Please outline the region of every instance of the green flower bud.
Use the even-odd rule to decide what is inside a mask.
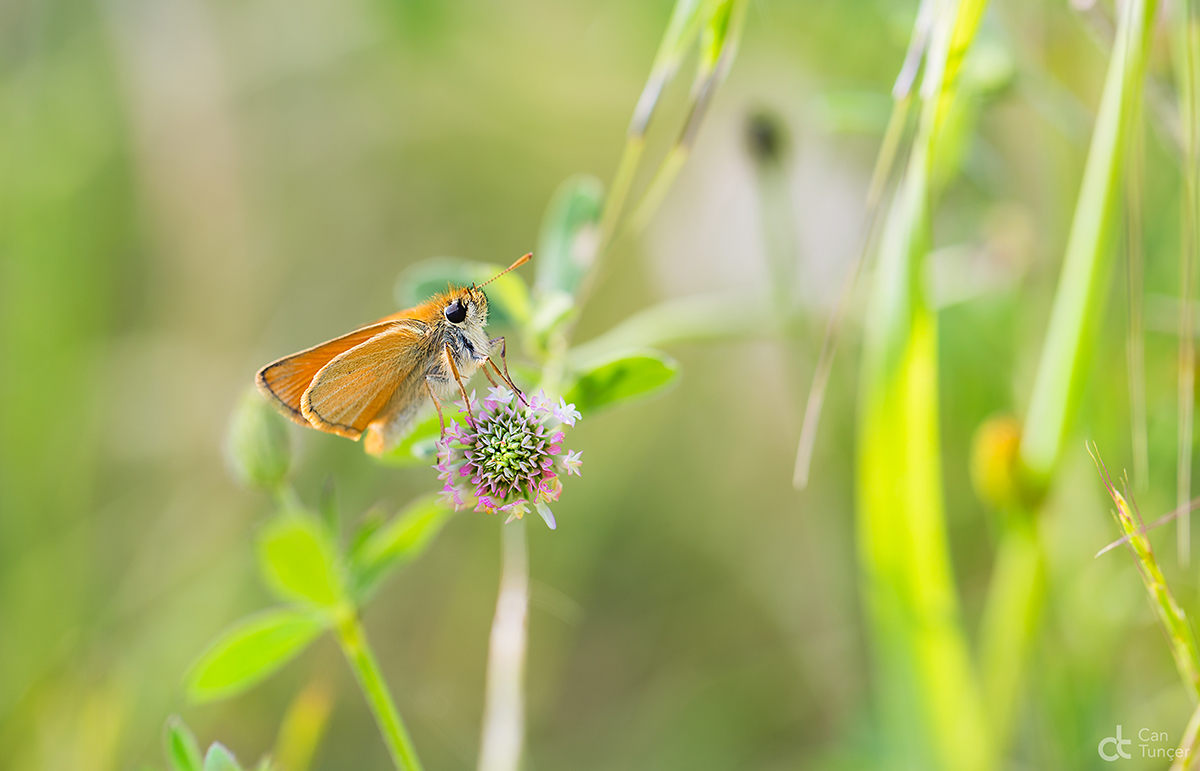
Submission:
[[[228,465],[240,482],[247,486],[273,491],[283,482],[288,472],[291,460],[290,437],[286,420],[269,405],[255,389],[249,389],[237,404],[230,419],[225,448]]]

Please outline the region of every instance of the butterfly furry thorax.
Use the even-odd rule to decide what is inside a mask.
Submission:
[[[459,390],[459,382],[469,379],[492,354],[492,344],[487,335],[488,301],[481,288],[453,286],[422,304],[390,316],[335,339],[273,362],[257,372],[257,387],[280,412],[297,423],[356,440],[365,436],[365,450],[377,455],[393,447],[405,436],[432,398],[437,403]]]

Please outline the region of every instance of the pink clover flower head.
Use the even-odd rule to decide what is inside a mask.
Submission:
[[[557,524],[548,503],[559,500],[562,490],[561,475],[580,475],[581,452],[563,451],[564,426],[574,426],[581,414],[562,399],[556,404],[541,391],[529,399],[519,397],[506,387],[490,388],[487,397],[481,400],[470,394],[475,417],[467,424],[452,423],[437,444],[437,462],[434,466],[443,485],[443,501],[457,510],[473,505],[475,511],[507,515],[507,522],[522,518],[533,506],[552,530]]]

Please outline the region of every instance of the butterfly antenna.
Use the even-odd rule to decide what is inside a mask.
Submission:
[[[476,287],[473,284],[473,288],[481,288],[511,271],[523,265],[532,259],[533,255],[531,251],[519,258],[507,268]]]

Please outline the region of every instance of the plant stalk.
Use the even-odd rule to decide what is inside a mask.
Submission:
[[[1035,638],[1045,592],[1045,566],[1038,539],[1037,523],[1033,512],[1020,509],[1006,513],[1006,524],[1001,538],[980,626],[980,658],[983,690],[994,737],[1001,750],[1011,737],[1023,685],[1024,672]]]
[[[484,721],[478,771],[515,771],[519,768],[524,736],[524,670],[527,646],[527,629],[529,598],[528,560],[524,519],[502,526],[503,542],[503,563],[501,581],[489,645]]]
[[[339,622],[336,627],[339,642],[375,718],[397,771],[422,771],[422,767],[410,737],[384,679],[360,621],[355,613],[348,613]]]

